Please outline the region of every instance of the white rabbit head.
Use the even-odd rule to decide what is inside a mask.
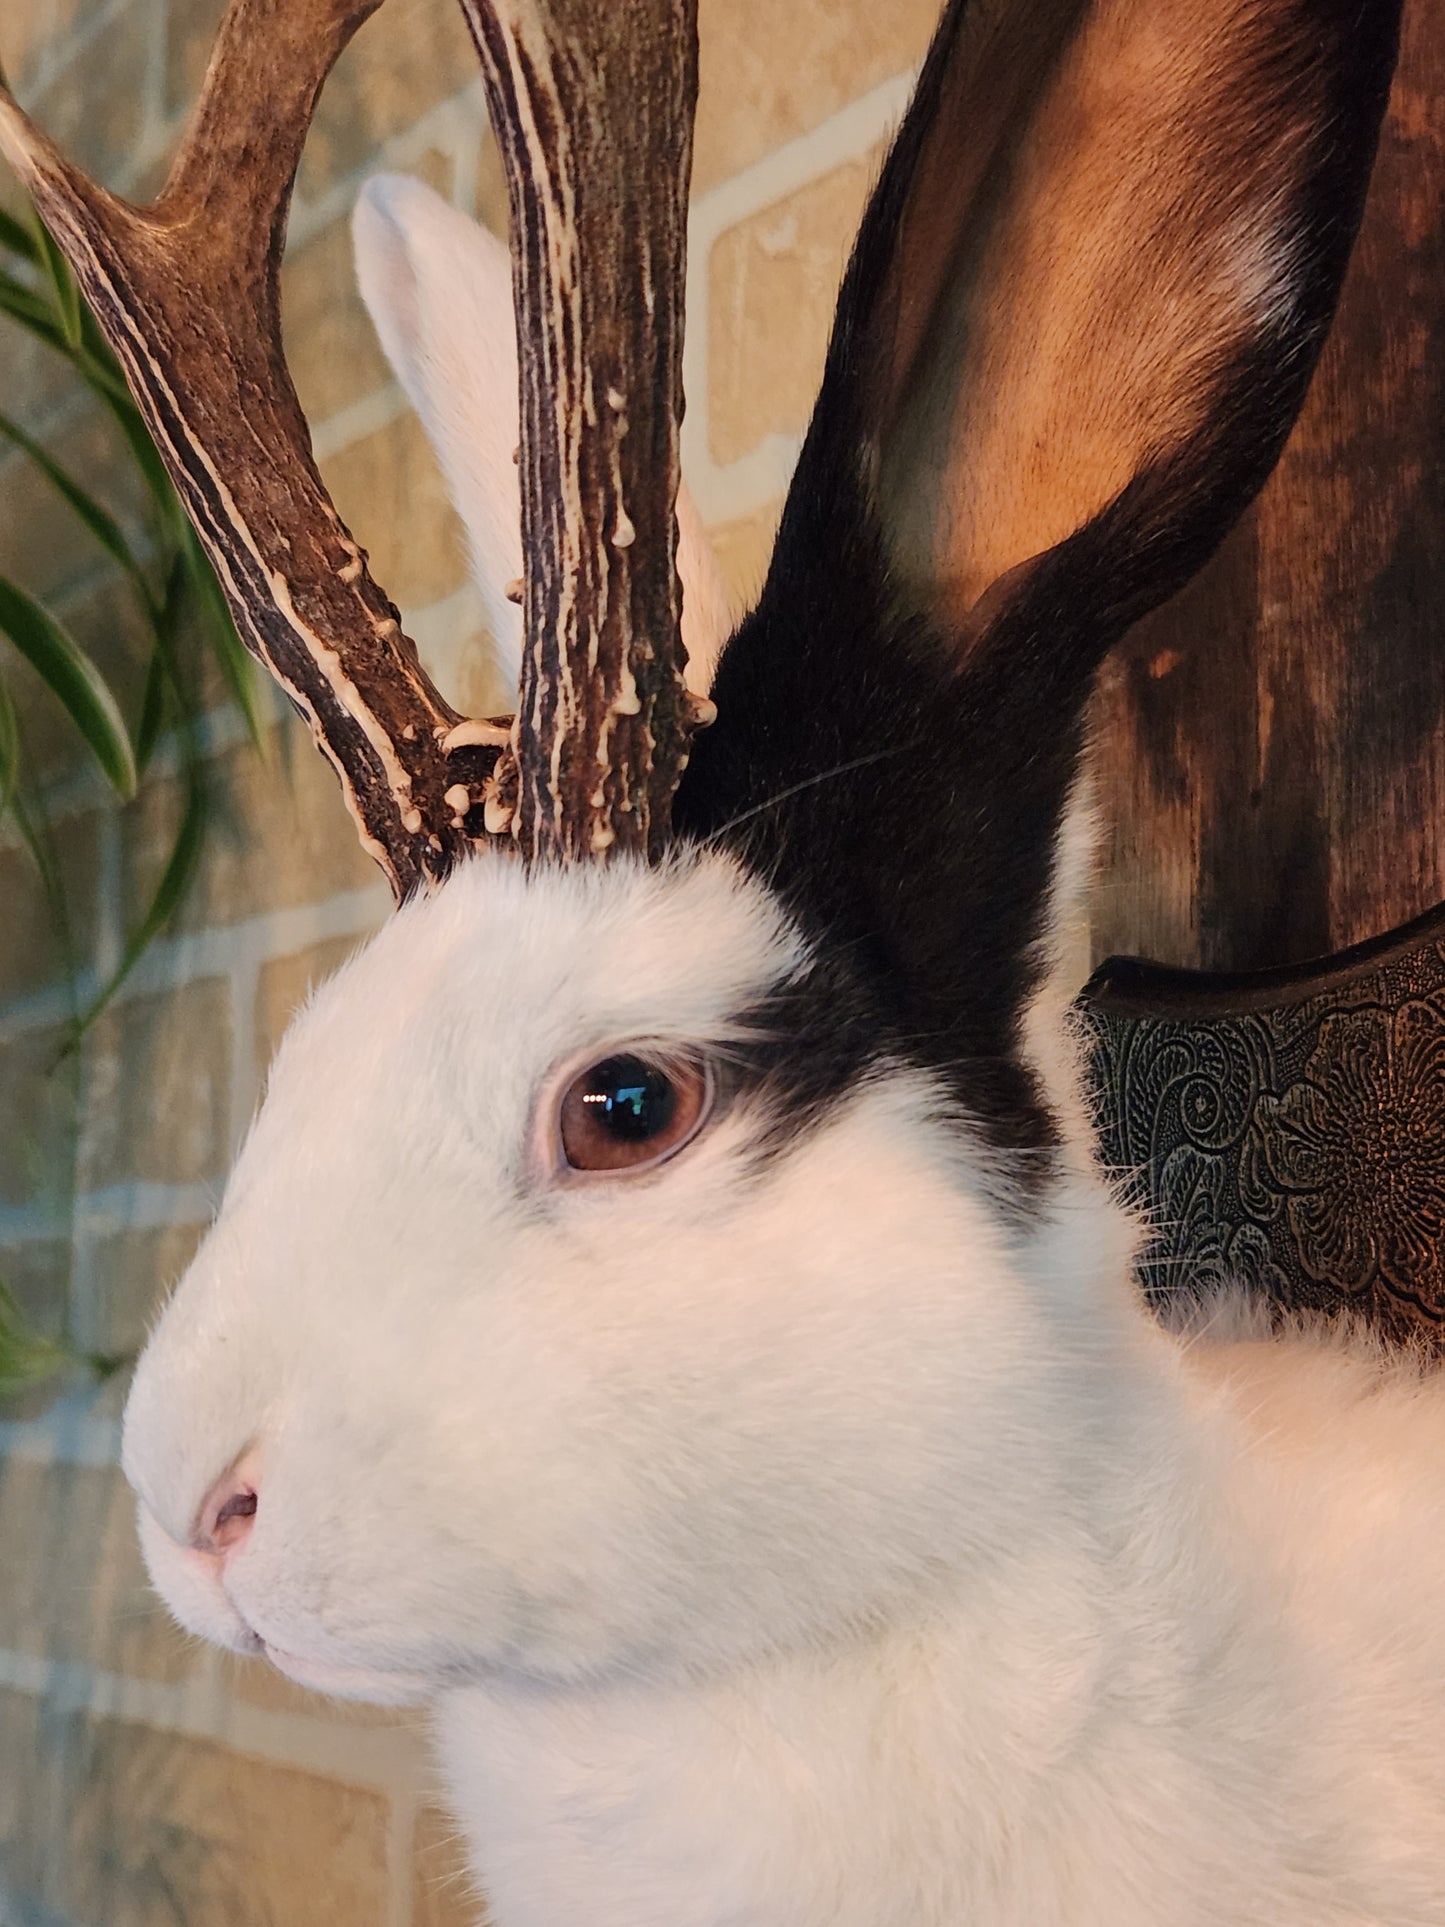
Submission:
[[[981,1577],[1060,1515],[1084,1517],[1107,1386],[1091,1363],[1128,1352],[1127,1223],[1090,1171],[1061,1029],[1038,1019],[1089,691],[1105,650],[1200,564],[1267,474],[1301,400],[1349,252],[1389,70],[1390,11],[1330,0],[1061,4],[1027,9],[950,5],[849,265],[824,382],[761,600],[726,646],[712,684],[719,720],[695,740],[664,861],[550,868],[479,859],[395,919],[294,1024],[218,1220],[140,1363],[124,1449],[156,1582],[185,1624],[338,1692],[422,1698],[481,1675],[525,1681],[697,1672],[802,1642],[835,1640]],[[514,513],[509,317],[482,241],[416,187],[373,188],[362,214],[363,277],[388,346],[435,436],[503,628]]]

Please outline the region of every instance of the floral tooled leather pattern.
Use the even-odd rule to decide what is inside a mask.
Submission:
[[[1175,983],[1160,1010],[1111,1008],[1108,988],[1079,1006],[1092,1062],[1095,1106],[1104,1159],[1147,1213],[1155,1231],[1142,1264],[1143,1282],[1152,1296],[1167,1300],[1239,1280],[1292,1308],[1360,1313],[1398,1334],[1427,1330],[1432,1342],[1445,1344],[1445,941],[1433,937],[1347,971],[1315,973],[1327,986],[1310,996],[1306,977],[1282,990],[1276,1002],[1253,992],[1233,1011],[1203,977],[1196,1011]]]

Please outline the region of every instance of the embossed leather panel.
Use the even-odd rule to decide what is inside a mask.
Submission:
[[[1239,1279],[1287,1306],[1363,1315],[1394,1334],[1445,1342],[1445,914],[1445,904],[1397,932],[1302,969],[1227,976],[1174,970],[1113,958],[1099,969],[1080,999],[1104,1159],[1157,1227],[1141,1266],[1145,1289],[1160,1300]]]

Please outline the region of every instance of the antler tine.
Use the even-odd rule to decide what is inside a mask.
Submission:
[[[451,753],[446,738],[460,719],[438,694],[322,486],[281,349],[278,273],[292,182],[320,86],[345,45],[381,0],[231,0],[195,114],[164,191],[150,207],[137,207],[98,187],[68,162],[1,89],[0,144],[67,256],[120,362],[226,592],[242,637],[307,718],[319,745],[336,768],[365,845],[383,866],[398,897],[443,875],[470,837],[456,784],[482,786],[503,733],[465,730],[468,746]]]
[[[525,653],[515,745],[519,791],[514,829],[525,854],[583,858],[615,848],[655,855],[666,834],[671,797],[686,761],[688,730],[702,718],[683,686],[674,506],[678,484],[686,212],[696,85],[696,0],[462,0],[482,62],[489,107],[509,181],[521,377]]]

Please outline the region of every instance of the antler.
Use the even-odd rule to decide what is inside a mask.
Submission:
[[[81,174],[0,90],[0,145],[66,254],[116,354],[222,584],[245,643],[278,679],[335,767],[364,844],[383,866],[398,897],[443,874],[469,838],[446,804],[446,790],[483,767],[459,767],[444,742],[459,718],[436,691],[320,482],[304,420],[281,353],[278,271],[292,182],[317,95],[337,56],[381,0],[231,0],[190,128],[159,200],[142,209],[106,192]]]
[[[675,543],[685,212],[695,80],[695,0],[503,0],[494,8],[465,0],[511,179],[523,393],[522,449],[526,656],[512,768],[502,767],[506,728],[463,721],[436,691],[321,483],[280,345],[278,271],[295,168],[321,86],[343,48],[381,0],[231,0],[192,122],[160,198],[137,208],[75,170],[0,88],[0,144],[65,252],[116,353],[225,590],[244,641],[288,692],[336,769],[363,840],[401,896],[443,876],[466,845],[509,827],[527,854],[658,848],[694,718],[683,685]]]
[[[517,730],[519,838],[529,855],[546,847],[573,858],[618,846],[653,853],[666,833],[671,796],[685,764],[688,731],[710,713],[684,690],[674,507],[678,484],[686,217],[696,85],[696,0],[462,0],[483,65],[489,108],[508,176],[522,391],[521,457],[525,651]]]

